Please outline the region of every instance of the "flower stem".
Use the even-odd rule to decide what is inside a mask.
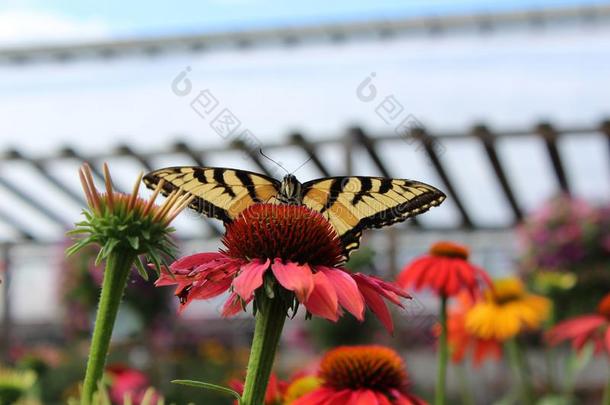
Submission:
[[[468,376],[468,372],[465,367],[464,363],[460,363],[457,369],[461,392],[462,402],[463,405],[474,405],[475,403],[474,398],[472,392],[471,385]]]
[[[133,265],[136,256],[130,251],[115,249],[108,257],[104,273],[100,299],[97,312],[83,387],[81,405],[88,405],[92,398],[93,394],[97,389],[99,381],[103,375],[107,354],[113,329],[120,303],[127,281],[129,273]]]
[[[609,374],[603,394],[602,405],[610,405],[610,371],[609,369]]]
[[[520,380],[522,401],[527,405],[531,405],[535,404],[533,390],[526,362],[517,339],[515,338],[505,342],[505,345],[515,377]]]
[[[435,397],[435,405],[444,405],[446,402],[446,380],[448,356],[447,331],[447,296],[441,296],[439,320],[441,327],[441,333],[439,339],[437,374]]]
[[[279,342],[286,316],[284,306],[279,302],[279,299],[270,299],[265,297],[260,304],[256,317],[255,330],[248,364],[244,390],[242,398],[241,405],[262,405],[264,400],[268,383],[271,373],[275,355]]]

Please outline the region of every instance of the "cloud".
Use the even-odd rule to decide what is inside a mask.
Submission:
[[[5,47],[27,46],[38,45],[81,42],[83,41],[104,39],[109,36],[109,28],[103,21],[96,19],[79,20],[56,14],[39,12],[14,10],[0,12],[0,46]]]

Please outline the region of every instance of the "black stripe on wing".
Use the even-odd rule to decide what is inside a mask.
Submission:
[[[181,188],[185,184],[190,184],[191,180],[184,180],[184,177],[192,174],[193,179],[202,184],[213,184],[211,191],[217,188],[223,189],[221,195],[228,195],[231,199],[235,198],[237,194],[235,190],[240,188],[247,190],[249,196],[255,202],[261,202],[256,191],[257,185],[255,179],[258,178],[268,182],[272,186],[279,191],[280,183],[276,180],[264,175],[243,170],[224,168],[213,168],[194,166],[185,166],[181,167],[170,167],[157,170],[147,174],[143,180],[148,188],[154,189],[163,177],[165,180],[161,193],[166,196],[176,189]],[[188,207],[211,218],[215,218],[227,223],[231,223],[232,219],[227,210],[217,205],[211,200],[195,193],[192,193],[195,197]],[[234,174],[239,182],[238,184],[228,184],[225,180],[225,173]],[[168,175],[172,180],[167,179]],[[212,175],[208,172],[211,171]]]

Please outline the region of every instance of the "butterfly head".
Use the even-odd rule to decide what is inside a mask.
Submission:
[[[302,185],[293,174],[287,174],[282,180],[280,189],[279,198],[283,203],[300,205],[302,198]]]

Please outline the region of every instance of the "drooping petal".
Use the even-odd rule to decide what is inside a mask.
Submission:
[[[214,252],[210,252],[206,253],[200,253],[188,256],[183,257],[175,261],[170,265],[170,269],[173,272],[178,272],[181,270],[191,270],[195,268],[215,260],[225,257],[222,253]]]
[[[330,282],[334,285],[338,298],[339,304],[360,321],[364,320],[364,314],[365,306],[364,299],[358,288],[357,284],[351,276],[351,275],[344,271],[323,267],[319,267],[318,270],[327,276]]]
[[[228,290],[232,282],[231,278],[226,278],[226,279],[213,282],[206,281],[198,285],[193,284],[193,286],[189,292],[188,297],[188,301],[195,299],[207,299],[215,297],[223,293]]]
[[[179,284],[182,279],[183,281],[183,277],[175,276],[170,273],[168,273],[164,271],[162,271],[159,277],[155,282],[155,286],[159,287],[162,286],[167,286],[172,285]]]
[[[314,288],[308,299],[304,304],[308,311],[314,315],[320,316],[332,321],[336,322],[339,317],[337,291],[336,293],[335,288],[326,275],[322,272],[313,274]]]
[[[380,295],[389,300],[396,305],[402,307],[399,297],[399,295],[405,297],[410,297],[407,293],[399,288],[388,283],[378,278],[360,273],[356,273],[352,275],[352,276],[359,286],[362,285],[367,285],[371,289],[375,291]],[[397,292],[400,294],[395,293]]]
[[[547,340],[550,344],[555,345],[565,340],[573,339],[579,336],[587,335],[605,323],[605,317],[598,315],[585,315],[566,320],[554,326],[546,335]]]
[[[253,295],[246,299],[242,301],[242,299],[234,292],[232,292],[227,300],[223,306],[221,315],[224,317],[231,317],[237,314],[242,311],[245,306],[253,300]]]
[[[233,281],[233,286],[234,290],[242,299],[246,300],[252,296],[253,292],[263,284],[263,276],[266,270],[269,268],[270,260],[266,259],[265,263],[259,260],[255,260],[242,266],[241,268],[241,272]]]
[[[271,267],[274,275],[278,282],[286,289],[294,292],[298,300],[302,303],[306,302],[313,290],[314,286],[312,273],[310,268],[307,264],[301,265],[296,263],[288,262],[284,264],[281,260],[275,259]]]
[[[390,334],[393,334],[393,322],[389,311],[383,299],[379,296],[378,292],[369,287],[368,285],[357,281],[359,289],[363,296],[367,305],[371,310],[379,319],[384,326]]]

